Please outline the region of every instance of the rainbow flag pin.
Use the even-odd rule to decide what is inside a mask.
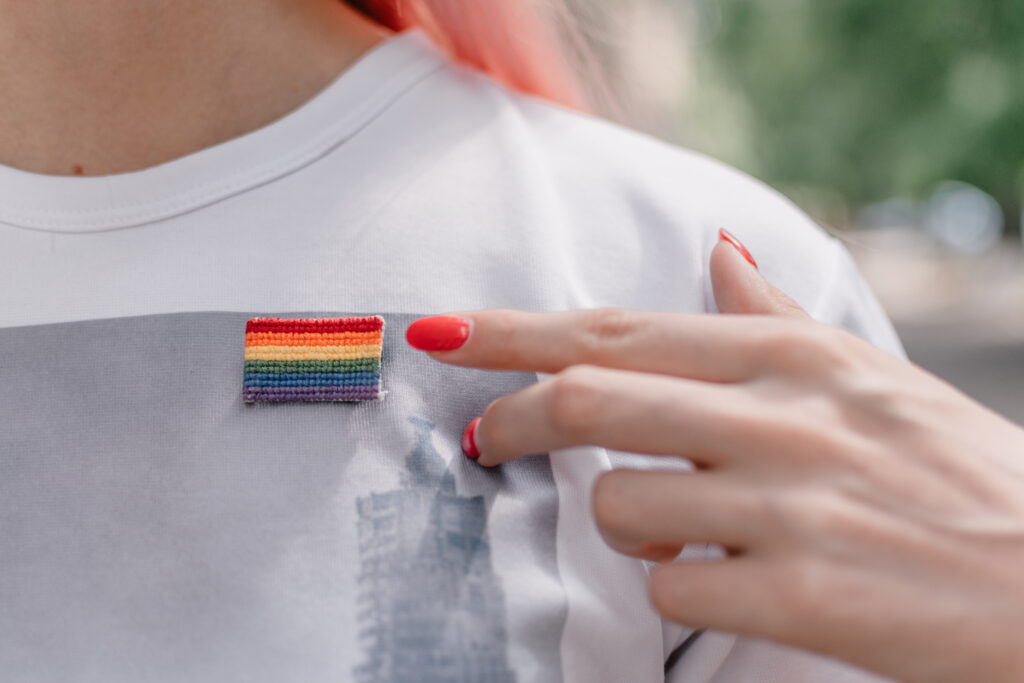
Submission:
[[[254,318],[247,321],[245,338],[243,396],[246,403],[371,401],[383,398],[380,376],[384,320],[379,316],[344,318],[310,319]]]

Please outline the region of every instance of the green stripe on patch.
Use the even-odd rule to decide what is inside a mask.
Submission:
[[[260,373],[345,372],[356,372],[379,371],[381,366],[380,358],[368,358],[364,359],[336,360],[267,361],[261,360],[245,361],[244,371]]]

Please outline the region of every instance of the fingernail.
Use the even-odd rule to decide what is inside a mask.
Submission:
[[[466,456],[471,459],[476,460],[480,457],[480,453],[477,447],[475,437],[475,431],[481,419],[479,416],[469,423],[464,432],[462,438],[462,449]]]
[[[468,320],[453,316],[433,316],[416,320],[407,328],[406,335],[407,342],[416,349],[424,351],[447,351],[456,349],[462,346],[468,338],[470,327]]]
[[[723,228],[719,230],[719,240],[728,242],[737,249],[744,258],[752,265],[756,268],[758,268],[756,261],[742,243],[732,234]]]

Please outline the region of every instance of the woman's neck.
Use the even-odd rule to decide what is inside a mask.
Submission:
[[[338,0],[91,0],[82,3],[63,0],[0,0],[0,89],[5,103],[0,108],[0,164],[38,173],[100,175],[138,170],[177,158],[264,126],[309,100],[387,34]]]

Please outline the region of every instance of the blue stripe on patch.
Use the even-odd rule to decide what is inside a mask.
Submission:
[[[277,386],[295,387],[316,386],[342,386],[353,385],[360,386],[375,385],[380,382],[380,372],[339,372],[337,373],[244,373],[244,386],[266,387]]]

